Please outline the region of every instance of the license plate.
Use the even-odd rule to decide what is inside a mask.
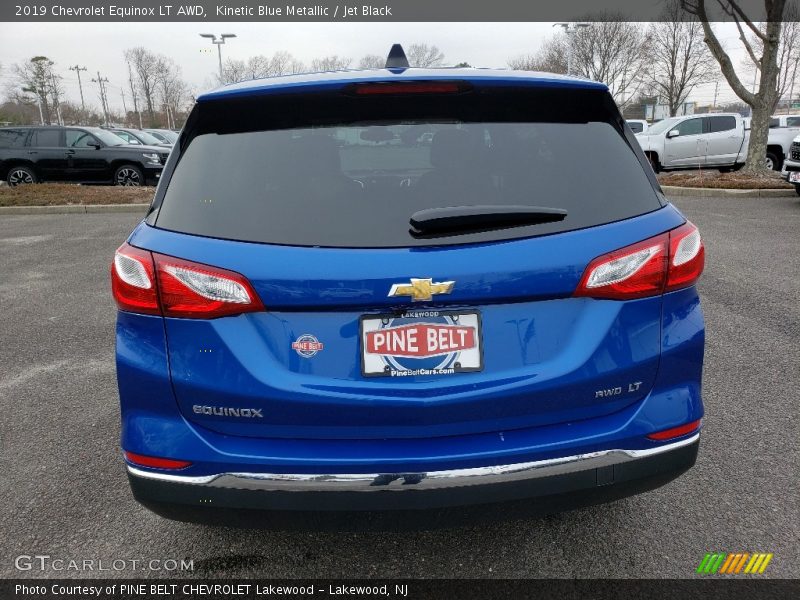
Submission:
[[[800,171],[794,171],[788,173],[788,181],[794,183],[800,183]]]
[[[361,356],[361,372],[365,377],[388,377],[450,375],[458,373],[479,371],[483,369],[481,326],[480,314],[475,311],[443,311],[420,309],[402,313],[370,315],[362,316],[360,322]]]

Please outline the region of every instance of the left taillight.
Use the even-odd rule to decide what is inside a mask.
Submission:
[[[143,250],[124,243],[117,251],[112,266],[112,288],[114,296],[120,310],[145,314],[162,314],[167,317],[194,318],[206,319],[264,310],[264,306],[249,281],[239,273],[207,265]]]
[[[150,252],[131,246],[126,243],[116,250],[111,268],[112,293],[120,310],[144,314],[161,314],[157,291],[153,258]]]
[[[704,247],[698,230],[690,221],[671,231],[620,249],[594,259],[587,267],[575,292],[574,296],[623,300],[647,297],[691,286],[698,280],[704,268]]]

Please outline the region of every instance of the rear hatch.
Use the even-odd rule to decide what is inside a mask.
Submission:
[[[586,267],[596,257],[663,232],[683,222],[678,212],[664,206],[607,92],[591,84],[573,89],[480,81],[459,81],[440,86],[413,82],[393,90],[384,83],[346,84],[334,89],[210,97],[196,105],[147,221],[132,235],[131,244],[170,257],[242,274],[264,309],[212,318],[165,318],[172,380],[184,417],[206,428],[234,435],[300,438],[395,438],[449,436],[572,421],[611,413],[643,398],[651,388],[659,365],[661,297],[626,300],[574,297]]]

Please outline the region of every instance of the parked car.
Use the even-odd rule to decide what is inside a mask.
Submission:
[[[786,181],[793,184],[798,195],[800,195],[800,134],[792,140],[790,150],[782,166],[781,175]]]
[[[646,120],[634,119],[627,119],[626,122],[630,128],[635,134],[639,134],[647,131],[649,125]]]
[[[636,137],[655,171],[703,167],[716,168],[727,170],[740,168],[745,163],[749,140],[749,130],[744,119],[737,113],[715,113],[711,114],[673,117],[660,121],[649,128],[647,132]],[[770,129],[765,162],[768,168],[779,170],[788,151],[791,140],[798,133],[787,129]]]
[[[181,520],[254,525],[264,511],[356,511],[424,509],[516,500],[544,511],[609,500],[658,487],[693,466],[698,451],[703,404],[700,391],[705,327],[695,284],[704,267],[704,251],[699,232],[665,197],[604,84],[558,75],[500,70],[410,68],[395,47],[386,65],[399,68],[266,78],[227,86],[199,96],[146,217],[114,254],[111,279],[117,305],[116,368],[121,405],[121,444],[133,495],[160,515]],[[392,126],[399,143],[375,145],[359,132]],[[592,148],[592,160],[574,169],[576,147]],[[433,125],[437,128],[429,146],[416,143]]]
[[[151,135],[156,138],[163,143],[171,146],[175,144],[178,138],[178,134],[172,130],[166,129],[144,129],[145,132]]]
[[[171,143],[165,142],[147,132],[142,130],[114,128],[109,131],[111,131],[127,143],[135,145],[146,145],[153,146],[172,147]]]
[[[143,145],[131,146],[109,131],[94,127],[75,127],[43,126],[39,127],[18,127],[0,128],[0,177],[12,186],[28,183],[47,182],[112,183],[119,185],[135,185],[154,184],[158,181],[169,153],[164,148]]]

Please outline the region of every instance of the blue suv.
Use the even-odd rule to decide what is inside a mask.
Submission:
[[[135,498],[166,518],[217,523],[304,511],[396,511],[520,503],[552,510],[613,499],[661,486],[693,466],[699,448],[704,322],[695,284],[704,268],[704,248],[698,231],[663,195],[647,160],[604,84],[557,75],[497,70],[407,68],[400,57],[383,69],[286,76],[230,85],[199,97],[167,163],[149,213],[115,254],[110,276],[117,307],[116,348],[124,459]]]

